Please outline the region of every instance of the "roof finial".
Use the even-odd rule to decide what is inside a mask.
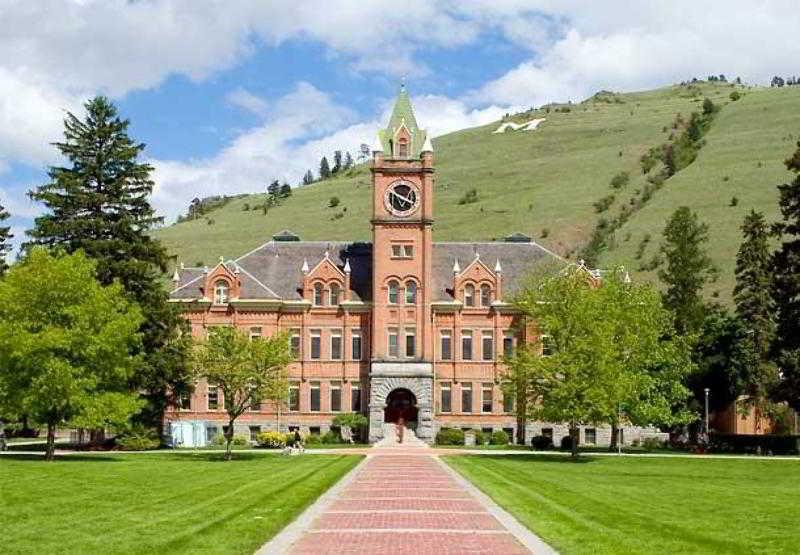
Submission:
[[[219,256],[219,264],[223,264],[224,266],[224,258],[223,256]]]
[[[460,273],[461,271],[461,269],[457,257],[454,262],[453,269],[453,273],[456,274]]]
[[[426,134],[426,138],[422,147],[421,152],[422,153],[427,152],[431,152],[432,154],[433,150],[432,143],[430,139],[430,136]]]
[[[307,259],[304,259],[303,266],[302,264],[301,270],[303,274],[307,274],[309,271],[309,265]]]
[[[351,267],[349,262],[349,258],[346,260],[344,268],[344,272],[347,274],[351,273]]]
[[[178,270],[178,268],[176,267],[173,274],[172,279],[173,282],[178,283],[180,280],[180,276]]]
[[[498,274],[502,273],[502,268],[499,259],[499,257],[496,261],[496,263],[494,269],[495,273]]]
[[[630,276],[627,270],[626,269],[625,274],[623,279],[623,283],[628,284],[630,284],[632,281]]]

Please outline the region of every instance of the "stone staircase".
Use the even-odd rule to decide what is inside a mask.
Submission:
[[[418,438],[413,429],[404,426],[403,435],[403,442],[399,444],[399,425],[392,423],[383,423],[383,438],[375,444],[375,447],[392,448],[417,447],[428,447],[428,444]]]

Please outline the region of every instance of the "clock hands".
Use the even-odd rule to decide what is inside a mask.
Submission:
[[[390,194],[395,196],[398,200],[404,203],[409,207],[413,205],[415,199],[412,200],[412,199],[404,196],[400,194],[393,190]],[[412,193],[413,194],[413,190]]]

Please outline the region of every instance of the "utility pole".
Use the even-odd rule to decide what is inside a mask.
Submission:
[[[705,399],[705,432],[707,436],[709,432],[709,394],[710,390],[707,386],[705,389],[704,387]]]

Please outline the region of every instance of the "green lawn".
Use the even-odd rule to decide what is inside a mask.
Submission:
[[[240,453],[230,462],[223,462],[219,453],[183,454],[147,454],[67,456],[49,464],[37,458],[0,456],[0,519],[3,537],[0,552],[9,553],[251,553],[281,529],[360,460],[357,456],[314,455],[288,458],[277,455]]]
[[[577,464],[559,456],[446,456],[446,461],[547,542],[564,553],[796,553],[800,544],[800,528],[797,520],[800,495],[800,461],[712,459],[583,457]]]

